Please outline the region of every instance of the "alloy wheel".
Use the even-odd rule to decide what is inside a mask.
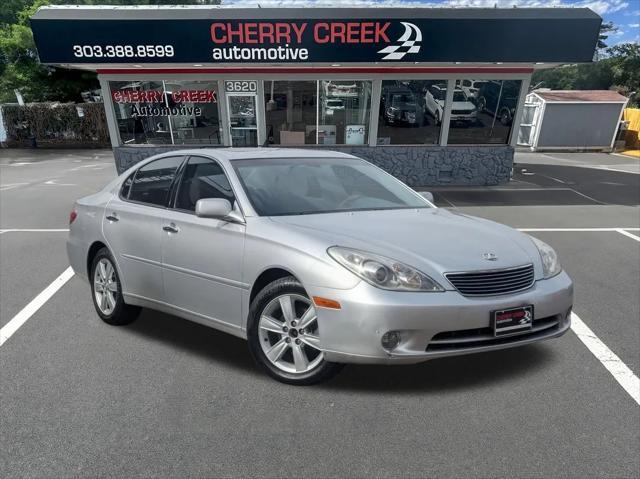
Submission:
[[[112,314],[116,306],[116,302],[118,291],[118,283],[115,269],[110,261],[106,258],[102,258],[95,267],[93,287],[96,303],[100,311],[107,316]]]
[[[318,332],[317,314],[314,306],[310,300],[304,296],[297,294],[283,294],[271,300],[263,310],[258,323],[258,332],[260,344],[263,352],[269,362],[282,371],[301,374],[309,372],[319,365],[323,359]]]

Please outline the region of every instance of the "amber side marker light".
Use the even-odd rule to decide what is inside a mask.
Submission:
[[[321,307],[331,309],[341,309],[341,304],[337,301],[321,297],[314,296],[313,299],[314,303],[317,307]]]

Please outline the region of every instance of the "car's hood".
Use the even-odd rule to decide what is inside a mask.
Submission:
[[[467,110],[471,111],[475,109],[475,105],[473,103],[466,101],[462,101],[464,102],[453,102],[452,106],[452,110]]]
[[[418,108],[417,104],[413,103],[400,103],[393,106],[396,108],[403,111],[414,111]]]
[[[402,210],[373,211],[273,217],[273,221],[300,230],[305,230],[317,240],[321,238],[330,246],[336,245],[354,248],[379,254],[407,263],[430,275],[453,271],[483,270],[513,267],[533,263],[538,277],[541,270],[540,258],[535,246],[527,236],[511,228],[486,220],[453,213],[443,209],[410,209]],[[487,261],[483,256],[486,252],[497,255],[497,261]]]

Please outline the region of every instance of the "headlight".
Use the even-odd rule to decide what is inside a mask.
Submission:
[[[550,278],[560,273],[562,269],[556,253],[553,248],[544,242],[532,236],[529,236],[532,240],[538,249],[541,257],[543,268],[544,278]]]
[[[400,291],[425,292],[440,292],[445,290],[431,278],[410,266],[386,257],[353,249],[334,246],[327,250],[328,254],[335,260],[343,266],[367,282],[382,289]]]

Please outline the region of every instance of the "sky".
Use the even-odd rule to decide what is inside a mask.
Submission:
[[[306,6],[325,7],[359,7],[373,6],[386,7],[486,7],[491,8],[496,5],[503,8],[509,8],[515,5],[519,7],[588,7],[603,17],[604,21],[612,21],[620,30],[610,36],[606,43],[610,46],[620,43],[631,42],[640,43],[640,0],[497,0],[345,0],[341,1],[337,0],[223,0],[223,5],[230,6],[236,6],[255,7],[258,3],[262,8],[273,7],[302,7]]]

